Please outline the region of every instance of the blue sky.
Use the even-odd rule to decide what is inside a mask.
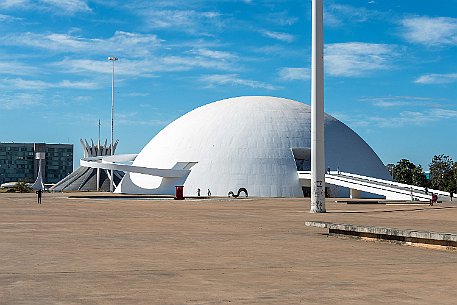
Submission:
[[[106,57],[113,55],[119,57],[116,67],[115,135],[120,141],[117,153],[137,153],[159,131],[170,122],[196,107],[225,98],[246,95],[268,95],[289,98],[310,104],[311,0],[207,0],[118,1],[114,0],[0,0],[0,142],[74,143],[75,147],[75,165],[82,154],[79,138],[97,138],[99,118],[102,125],[102,138],[110,138],[111,84],[111,64]],[[434,154],[446,154],[457,160],[457,0],[365,0],[339,1],[325,0],[325,111],[341,120],[358,133],[378,154],[384,163],[394,163],[404,157],[427,168]]]

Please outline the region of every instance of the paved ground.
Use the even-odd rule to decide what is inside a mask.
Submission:
[[[440,251],[386,243],[328,237],[323,230],[304,226],[304,220],[318,220],[438,231],[457,232],[457,204],[444,206],[400,206],[327,204],[328,214],[309,214],[309,200],[258,199],[250,200],[208,200],[179,202],[170,200],[110,200],[70,199],[58,194],[45,194],[41,207],[35,204],[34,194],[0,194],[0,304],[457,304],[457,251]]]

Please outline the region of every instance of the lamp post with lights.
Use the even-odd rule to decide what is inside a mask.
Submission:
[[[111,147],[110,151],[112,156],[114,153],[114,79],[115,65],[115,61],[118,61],[118,57],[111,56],[107,58],[109,59],[107,60],[112,61],[112,94],[111,115]],[[111,170],[110,192],[113,192],[114,176],[114,172],[115,171]]]

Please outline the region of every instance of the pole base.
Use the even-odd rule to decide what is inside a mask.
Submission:
[[[311,207],[310,212],[311,213],[326,213],[326,210],[321,208],[321,209],[313,207]]]

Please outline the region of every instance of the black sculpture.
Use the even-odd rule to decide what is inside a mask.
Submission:
[[[248,193],[246,189],[247,188],[239,188],[238,192],[236,193],[238,194],[234,194],[231,190],[228,194],[228,197],[238,198],[239,197],[241,192],[244,192],[247,199],[248,195]]]

